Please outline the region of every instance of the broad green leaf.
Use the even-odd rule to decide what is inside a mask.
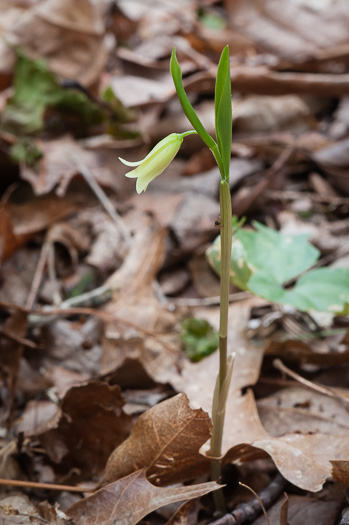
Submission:
[[[309,269],[318,260],[319,252],[306,239],[304,235],[289,236],[277,232],[258,223],[254,223],[257,231],[238,230],[233,238],[231,262],[231,282],[240,287],[273,302],[290,305],[302,311],[314,310],[321,311],[327,311],[345,314],[349,309],[349,268],[340,268],[332,269],[324,268],[312,270],[301,276],[292,289],[285,289],[284,285]],[[220,238],[218,237],[207,252],[208,260],[213,268],[220,274]]]
[[[207,132],[196,113],[189,100],[184,89],[182,81],[182,73],[178,61],[176,57],[175,47],[172,52],[170,67],[171,74],[173,79],[177,94],[183,110],[188,119],[201,138],[212,151],[216,146],[216,144],[212,137]]]
[[[340,313],[345,309],[349,302],[349,268],[321,268],[313,270],[306,274],[300,277],[293,289],[289,290],[285,290],[281,302],[284,304],[289,304],[301,310],[307,310],[312,309],[320,311],[329,311],[335,313]]]
[[[231,92],[230,66],[229,63],[229,47],[226,45],[222,53],[218,67],[216,80],[215,95],[215,124],[218,147],[222,160],[224,169],[225,179],[229,181],[229,170],[231,154],[232,132],[232,115]]]
[[[219,341],[219,336],[217,331],[211,326],[207,320],[195,318],[188,318],[182,322],[182,332],[181,337],[185,353],[194,363],[209,355],[215,351],[218,347]]]
[[[236,233],[236,238],[240,240],[246,252],[246,260],[254,269],[266,273],[273,275],[279,284],[283,284],[293,279],[313,266],[319,256],[319,251],[307,241],[307,235],[284,235],[257,222],[253,223],[257,231],[241,229]]]

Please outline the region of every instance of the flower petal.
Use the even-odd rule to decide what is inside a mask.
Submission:
[[[124,165],[132,167],[134,166],[138,166],[142,163],[144,159],[140,161],[133,162],[127,161],[126,160],[121,158],[122,157],[118,157],[118,158]]]

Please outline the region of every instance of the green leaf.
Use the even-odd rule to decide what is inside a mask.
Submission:
[[[83,93],[73,89],[63,89],[60,85],[57,78],[48,68],[44,60],[31,60],[22,50],[17,49],[18,56],[14,74],[14,94],[9,100],[2,114],[0,123],[2,128],[15,134],[23,136],[40,132],[44,127],[44,119],[47,108],[54,108],[58,111],[65,114],[70,118],[75,115],[78,125],[82,128],[90,124],[100,123],[103,119],[103,114],[97,104],[92,101]]]
[[[181,337],[184,351],[189,358],[194,362],[198,361],[214,352],[218,348],[219,340],[218,332],[204,319],[192,318],[188,318],[182,322],[182,332]]]
[[[335,313],[340,313],[348,308],[349,300],[349,268],[319,268],[311,271],[300,277],[293,289],[289,290],[285,290],[281,302],[283,304],[289,304],[301,310],[307,310],[312,309],[320,311],[329,311]]]
[[[246,252],[246,261],[257,271],[261,271],[273,275],[279,284],[283,284],[293,279],[313,266],[321,253],[307,241],[307,235],[285,235],[263,225],[257,222],[252,223],[256,229],[256,231],[241,229],[236,233],[236,238],[240,240]]]
[[[215,125],[218,147],[223,163],[225,178],[229,182],[229,171],[231,155],[232,133],[232,115],[231,92],[230,66],[229,63],[229,48],[227,45],[223,51],[220,59],[217,72],[215,92]]]
[[[190,122],[199,135],[208,147],[212,150],[216,147],[216,144],[212,137],[210,136],[204,127],[192,106],[187,96],[183,86],[182,79],[182,73],[176,56],[175,47],[172,52],[170,67],[170,69],[178,97],[184,112]]]
[[[304,235],[291,236],[282,234],[255,222],[256,231],[238,229],[233,237],[230,276],[231,282],[242,289],[247,290],[270,301],[291,306],[303,311],[313,310],[328,311],[345,314],[349,308],[349,268],[330,269],[326,268],[312,270],[300,277],[292,289],[285,289],[284,285],[309,269],[315,263],[319,256],[319,251],[309,243]],[[207,252],[208,260],[213,268],[220,274],[220,237],[218,237]]]

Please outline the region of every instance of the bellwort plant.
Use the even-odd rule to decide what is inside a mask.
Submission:
[[[229,49],[227,45],[223,50],[218,66],[215,90],[215,128],[216,140],[207,132],[191,104],[183,87],[182,74],[174,48],[172,54],[170,68],[177,94],[183,110],[194,130],[179,134],[173,133],[161,140],[143,160],[135,163],[131,163],[120,159],[125,165],[137,167],[125,176],[137,178],[136,189],[138,193],[146,190],[149,183],[163,172],[176,155],[185,137],[196,132],[212,152],[218,166],[221,178],[220,187],[220,228],[221,250],[219,350],[219,370],[213,398],[212,414],[213,426],[209,455],[211,459],[211,476],[213,480],[219,480],[221,472],[222,441],[226,402],[232,374],[234,359],[233,355],[227,356],[228,315],[229,299],[229,279],[232,237],[232,212],[229,179],[229,172],[231,152],[232,128],[231,83],[229,61]],[[222,490],[214,492],[216,506],[218,510],[224,511],[225,507]]]

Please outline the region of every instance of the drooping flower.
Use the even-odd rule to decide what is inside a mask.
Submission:
[[[139,194],[147,189],[149,183],[162,173],[167,168],[178,152],[185,136],[196,133],[196,131],[189,131],[181,134],[173,133],[161,140],[150,152],[143,160],[135,162],[129,162],[119,157],[119,160],[124,164],[128,166],[137,166],[135,169],[125,174],[126,177],[133,178],[137,178],[136,189],[137,193]]]

